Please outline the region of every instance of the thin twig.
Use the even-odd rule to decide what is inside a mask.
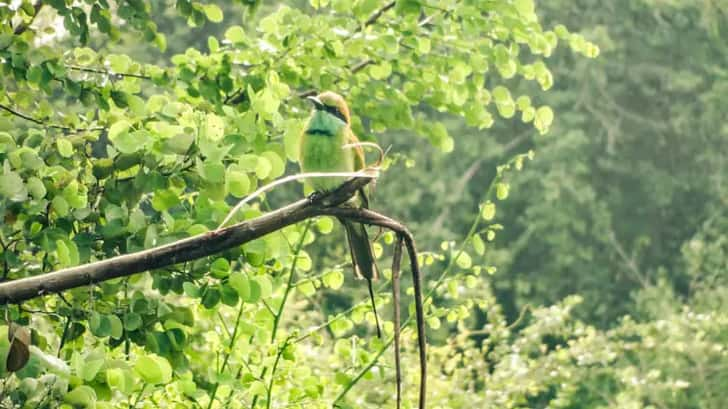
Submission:
[[[129,77],[142,79],[149,80],[154,79],[150,76],[141,74],[123,73],[119,73],[100,69],[94,68],[75,66],[77,65],[66,65],[65,67],[71,70],[91,73],[104,75],[111,77]]]
[[[225,352],[225,356],[221,367],[218,373],[222,373],[226,368],[235,343],[240,322],[244,308],[245,303],[241,301],[234,329],[233,330],[228,347],[228,348]],[[210,400],[207,409],[211,408],[215,399],[215,396],[219,387],[219,382],[216,382],[213,387],[213,389],[210,396]]]
[[[47,124],[41,120],[30,116],[7,106],[0,104],[0,109],[4,110],[15,116],[28,121],[32,122],[45,128],[59,129],[68,132],[75,132],[77,133],[82,132],[97,131],[101,131],[107,128],[102,127],[86,128],[73,128],[71,127],[53,124]]]
[[[401,380],[402,382],[401,369],[400,342],[401,320],[400,297],[400,270],[403,242],[403,238],[398,235],[394,250],[392,265],[392,285],[394,325],[394,344],[395,366],[396,394],[396,408],[400,409],[401,405]]]
[[[33,6],[34,8],[34,13],[30,20],[26,23],[21,24],[15,28],[13,34],[15,35],[19,35],[23,33],[28,29],[35,19],[43,5],[43,4],[42,0],[39,0],[38,3]]]
[[[307,234],[311,224],[310,219],[305,225],[302,235],[294,251],[294,258],[290,267],[288,280],[278,311],[274,316],[273,328],[271,334],[271,342],[274,342],[276,337],[278,326],[280,322],[287,299],[292,288],[294,288],[293,281],[295,275],[298,258],[301,251]]]
[[[272,391],[275,377],[275,373],[277,369],[278,364],[283,353],[288,346],[291,338],[290,335],[284,342],[282,346],[278,348],[275,360],[272,368],[269,383],[267,390],[267,394],[266,409],[270,409],[271,403]]]

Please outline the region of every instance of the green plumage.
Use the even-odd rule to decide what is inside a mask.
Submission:
[[[358,142],[349,125],[349,113],[343,98],[333,93],[325,93],[314,99],[315,108],[307,124],[301,139],[300,163],[302,171],[306,173],[317,172],[353,172],[364,168],[364,159],[360,149],[342,146]],[[364,225],[346,220],[340,220],[345,228],[351,256],[355,277],[367,280],[375,316],[377,316],[373,294],[371,281],[378,278],[378,272],[366,229]],[[344,177],[309,178],[309,183],[314,190],[324,192],[337,188],[348,178]],[[362,207],[366,201],[362,191],[344,206]],[[381,335],[377,317],[377,334]]]
[[[312,114],[302,140],[301,151],[301,167],[303,172],[353,172],[355,151],[341,147],[349,142],[351,131],[346,123],[324,111],[317,110]],[[326,191],[336,188],[347,178],[326,177],[328,178],[313,178],[308,181],[316,191]]]

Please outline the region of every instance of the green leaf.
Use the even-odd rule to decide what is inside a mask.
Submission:
[[[225,133],[225,124],[221,116],[219,116],[211,113],[206,115],[205,130],[205,136],[209,139],[213,141],[219,141],[224,137]]]
[[[81,370],[79,374],[85,381],[90,381],[94,379],[99,371],[104,366],[105,362],[105,356],[102,350],[97,353],[93,352],[85,356],[82,365]]]
[[[81,48],[76,48],[73,53],[75,60],[78,65],[87,66],[93,63],[96,59],[96,52],[90,48],[85,47]]]
[[[236,290],[231,286],[227,284],[221,284],[221,300],[223,304],[231,306],[236,306],[240,298]]]
[[[111,54],[106,57],[106,61],[109,66],[113,72],[118,73],[127,73],[132,62],[131,58],[127,55]]]
[[[215,288],[210,288],[208,287],[204,293],[202,299],[202,303],[205,308],[210,309],[214,308],[220,301],[221,295],[219,289]]]
[[[322,277],[322,281],[324,285],[334,290],[338,290],[342,286],[344,282],[344,273],[340,270],[334,270],[327,273]]]
[[[224,35],[226,40],[230,41],[232,43],[240,43],[244,42],[245,38],[245,33],[242,27],[235,25],[227,29]]]
[[[21,202],[27,200],[27,190],[21,177],[16,172],[6,172],[0,176],[0,197],[5,197],[12,201]]]
[[[547,132],[553,120],[554,116],[553,112],[550,107],[546,106],[542,106],[536,110],[534,121],[534,124],[541,134],[543,134]]]
[[[186,336],[183,330],[179,328],[173,328],[166,331],[165,332],[166,335],[173,350],[178,351],[182,351],[186,343]]]
[[[213,22],[218,23],[223,20],[223,13],[219,6],[212,4],[205,4],[203,9],[208,19]]]
[[[243,273],[239,272],[233,272],[229,277],[229,285],[236,290],[241,299],[245,302],[251,302],[251,290],[249,281]]]
[[[169,188],[165,190],[160,190],[156,191],[152,200],[152,206],[155,210],[160,211],[165,211],[176,205],[180,203],[179,195]]]
[[[508,196],[509,194],[509,185],[505,183],[500,183],[496,184],[496,195],[497,199],[501,200],[505,200]]]
[[[468,253],[464,251],[462,251],[456,261],[456,262],[458,266],[459,267],[463,269],[467,269],[471,267],[472,265],[472,259]]]
[[[250,181],[246,173],[234,170],[228,168],[226,172],[225,180],[226,188],[227,192],[236,197],[241,198],[245,196],[250,190]]]
[[[86,186],[81,184],[76,180],[72,180],[64,189],[62,193],[64,198],[71,207],[78,209],[86,207],[88,198],[87,195],[87,190]]]
[[[331,233],[333,229],[334,223],[332,218],[327,216],[323,216],[319,218],[318,219],[316,223],[317,229],[323,234],[327,234]]]
[[[54,211],[58,216],[63,217],[67,216],[69,212],[70,208],[69,203],[61,196],[55,196],[51,202],[51,206]],[[0,188],[2,180],[0,176]],[[0,193],[3,191],[0,189]]]
[[[266,179],[269,175],[272,169],[272,165],[268,159],[261,156],[260,155],[257,159],[255,170],[256,176],[260,179]]]
[[[427,318],[427,325],[434,330],[436,330],[440,328],[441,324],[441,322],[439,318],[437,317],[431,317]]]
[[[210,265],[210,272],[213,277],[220,279],[224,278],[230,275],[230,265],[227,259],[222,258],[218,258]]]
[[[315,286],[311,280],[307,280],[301,283],[300,283],[296,286],[297,290],[301,292],[303,295],[307,296],[311,296],[315,294],[316,290]]]
[[[285,170],[285,164],[283,160],[277,153],[270,151],[266,151],[261,154],[261,158],[262,157],[266,159],[270,165],[270,169],[265,176],[268,178],[276,178],[284,174]]]
[[[85,385],[80,385],[75,388],[65,395],[63,401],[77,408],[87,408],[91,409],[95,407],[96,400],[97,398],[95,390],[89,386]]]
[[[108,316],[100,314],[94,311],[91,314],[89,318],[89,329],[95,336],[100,337],[105,337],[111,335],[111,323]],[[59,248],[60,251],[60,245]]]
[[[249,296],[247,302],[251,303],[255,303],[260,300],[261,296],[261,290],[260,283],[254,279],[248,280],[249,290]]]
[[[124,328],[128,331],[132,331],[136,330],[141,327],[142,323],[142,319],[140,315],[134,312],[129,312],[124,317]]]
[[[479,234],[475,234],[472,238],[472,242],[473,248],[474,250],[477,254],[482,256],[485,252],[485,244]]]
[[[269,277],[265,275],[254,276],[253,281],[257,283],[260,290],[260,298],[266,299],[270,297],[272,293],[272,284]]]
[[[68,139],[64,138],[56,138],[56,144],[57,148],[60,155],[66,158],[73,156],[73,145]]]
[[[495,216],[496,210],[496,208],[495,204],[490,201],[487,201],[482,205],[481,210],[481,216],[482,216],[484,220],[488,221],[492,220]]]
[[[134,367],[135,372],[142,378],[144,382],[152,385],[168,383],[171,379],[172,371],[171,367],[167,361],[163,358],[151,355],[144,355],[137,357]]]
[[[107,316],[110,326],[110,336],[114,339],[121,339],[123,332],[123,325],[121,319],[116,315],[112,314]]]
[[[369,72],[372,77],[377,80],[381,80],[386,78],[390,76],[392,72],[392,67],[390,63],[385,61],[380,64],[374,65],[370,65]]]
[[[45,186],[39,178],[35,177],[32,177],[27,180],[27,188],[32,197],[37,200],[43,198],[47,193]]]
[[[201,176],[206,180],[213,183],[220,183],[224,182],[225,174],[225,168],[223,164],[218,162],[205,162],[202,167],[202,171]]]
[[[125,132],[118,135],[114,139],[110,139],[116,148],[122,153],[129,154],[136,152],[145,148],[152,140],[148,131],[144,130],[139,130],[132,132]]]
[[[78,249],[76,245],[73,241],[66,239],[56,241],[57,256],[62,267],[68,267],[73,266],[78,264],[80,260],[79,255]]]
[[[108,385],[113,389],[118,390],[124,394],[128,394],[132,392],[135,384],[135,380],[133,374],[130,370],[122,368],[110,368],[106,370],[106,380]]]
[[[535,7],[534,0],[514,0],[513,4],[520,15],[527,21],[532,21],[536,19],[535,12]]]
[[[127,133],[130,127],[130,123],[125,120],[120,120],[111,125],[109,129],[108,136],[112,142],[118,138],[122,134]]]

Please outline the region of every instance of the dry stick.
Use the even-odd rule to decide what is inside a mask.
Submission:
[[[397,241],[395,245],[392,263],[392,286],[393,304],[394,326],[394,347],[396,378],[396,408],[400,409],[401,405],[401,368],[400,345],[401,321],[400,317],[401,313],[400,308],[400,273],[403,239],[401,235],[397,235]]]

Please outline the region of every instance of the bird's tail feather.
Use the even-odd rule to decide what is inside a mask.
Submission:
[[[381,337],[381,331],[372,288],[372,280],[377,280],[379,277],[379,272],[375,262],[371,245],[369,241],[367,232],[364,225],[346,220],[340,220],[345,228],[354,270],[355,278],[360,279],[365,278],[367,282],[373,310],[375,317],[378,337]]]

